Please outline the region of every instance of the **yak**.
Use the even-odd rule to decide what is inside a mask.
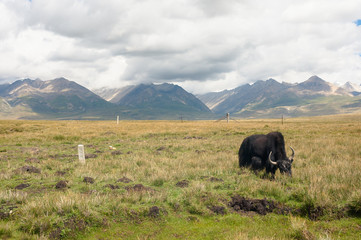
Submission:
[[[267,174],[271,173],[273,178],[278,168],[283,175],[285,173],[292,177],[292,165],[295,153],[292,147],[289,148],[292,150],[292,156],[288,158],[286,155],[284,138],[281,132],[271,132],[265,135],[263,134],[252,135],[245,138],[240,146],[238,154],[239,158],[239,167],[249,167],[256,172],[265,168]]]

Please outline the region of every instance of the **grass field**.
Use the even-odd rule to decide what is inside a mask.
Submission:
[[[0,239],[361,239],[361,115],[341,115],[335,116],[287,119],[282,126],[280,120],[244,120],[227,122],[201,121],[122,121],[117,125],[115,121],[38,121],[0,120]],[[274,181],[261,173],[257,175],[247,169],[239,169],[237,152],[242,141],[246,136],[280,130],[285,137],[286,147],[292,146],[296,152],[293,167],[293,179],[277,173]],[[84,165],[79,163],[77,153],[78,144],[85,145],[86,161]]]

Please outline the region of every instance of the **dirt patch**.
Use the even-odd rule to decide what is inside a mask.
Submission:
[[[123,178],[118,179],[116,182],[128,183],[133,182],[132,180],[126,177],[121,177]]]
[[[310,204],[306,203],[304,206],[297,210],[296,209],[296,213],[300,213],[301,216],[308,217],[309,219],[314,221],[317,220],[324,215],[324,211],[325,209],[324,207],[316,206],[312,205],[314,204]]]
[[[86,221],[80,218],[76,217],[72,217],[64,222],[64,226],[62,227],[58,227],[49,234],[49,239],[61,239],[65,238],[70,239],[75,239],[78,233],[78,232],[82,232],[86,230],[87,225]],[[65,237],[64,233],[66,233]]]
[[[164,146],[162,146],[156,149],[158,151],[162,151],[166,150],[166,147]]]
[[[160,209],[156,206],[152,206],[151,208],[150,206],[149,213],[148,215],[153,218],[155,218],[159,217],[160,213]]]
[[[210,177],[209,180],[211,182],[223,182],[223,179],[214,177]]]
[[[6,205],[0,205],[0,220],[3,220],[9,218],[11,214],[14,211],[12,210],[17,208],[17,206],[13,205],[9,204],[11,205],[4,204]]]
[[[187,136],[182,139],[206,139],[206,138],[199,136]]]
[[[196,150],[194,151],[198,154],[206,153],[206,151],[204,150]]]
[[[116,133],[114,132],[108,131],[106,132],[105,132],[101,135],[105,136],[116,135]]]
[[[76,158],[79,156],[75,154],[56,154],[54,155],[49,155],[50,158],[57,159],[63,159],[72,158]]]
[[[189,186],[189,181],[187,180],[182,180],[176,183],[176,185],[177,187],[184,188]]]
[[[213,212],[219,215],[223,215],[226,214],[226,208],[222,206],[210,206],[209,209]]]
[[[67,171],[62,171],[60,170],[54,173],[56,174],[54,175],[59,176],[63,176],[67,174]]]
[[[310,220],[316,220],[323,216],[324,214],[324,208],[323,208],[319,206],[317,207],[316,207],[309,212],[308,216]]]
[[[9,218],[10,215],[9,212],[4,212],[0,210],[0,220],[1,220]]]
[[[37,158],[27,158],[25,161],[25,162],[30,163],[40,163],[40,160]]]
[[[103,187],[108,188],[109,188],[113,190],[121,188],[117,185],[109,184],[108,184]]]
[[[147,187],[143,186],[145,185],[140,184],[136,184],[132,186],[126,186],[125,189],[129,192],[150,192],[154,191],[154,189]]]
[[[85,154],[85,158],[89,158],[87,159],[91,158],[95,158],[98,156],[95,154]]]
[[[277,208],[275,202],[267,200],[268,199],[249,199],[236,195],[237,196],[233,196],[231,201],[229,202],[229,206],[234,210],[238,212],[240,211],[247,212],[255,212],[261,215],[265,215],[268,213],[273,212],[273,210]]]
[[[88,183],[86,184],[90,183],[88,184],[93,184],[95,182],[94,178],[88,177],[84,177],[83,182]]]
[[[39,148],[35,147],[31,147],[29,148],[24,148],[24,152],[30,153],[32,155],[38,155],[41,151]]]
[[[31,166],[23,166],[23,167],[16,169],[15,172],[20,173],[41,173],[41,170],[35,167]]]
[[[220,178],[213,177],[207,176],[201,176],[200,178],[203,180],[207,180],[211,182],[224,182],[224,180]]]
[[[112,153],[110,154],[115,155],[121,155],[124,153],[118,150],[116,151],[112,151]]]
[[[18,185],[14,188],[17,190],[21,190],[26,188],[30,186],[30,184],[24,183]]]
[[[64,189],[68,187],[67,185],[68,181],[64,180],[62,180],[58,182],[55,186],[56,189]]]
[[[157,218],[161,216],[161,215],[166,216],[168,215],[168,213],[165,208],[156,206],[151,206],[153,207],[150,207],[148,212],[148,216],[152,218]]]

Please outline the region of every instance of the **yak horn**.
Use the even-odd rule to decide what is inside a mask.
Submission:
[[[269,162],[274,165],[278,165],[276,164],[278,163],[271,160],[272,151],[271,151],[268,158]]]
[[[293,161],[295,153],[294,149],[291,147],[289,148],[292,150],[292,154],[290,158],[291,161]]]

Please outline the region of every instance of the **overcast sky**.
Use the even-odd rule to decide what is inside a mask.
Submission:
[[[361,0],[173,0],[0,0],[0,83],[9,82],[24,78],[48,80],[60,77],[64,77],[91,89],[105,86],[116,87],[141,83],[157,83],[168,82],[178,84],[193,93],[200,93],[230,89],[246,83],[273,78],[281,82],[303,82],[313,75],[317,75],[327,81],[343,83],[348,81],[361,84]]]

